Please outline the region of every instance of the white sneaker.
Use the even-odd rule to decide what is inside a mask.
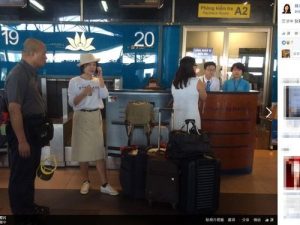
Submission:
[[[100,192],[103,193],[111,195],[115,195],[114,196],[119,194],[114,188],[109,185],[111,184],[107,184],[106,187],[101,186],[100,188]]]
[[[82,183],[80,191],[81,194],[88,194],[89,190],[90,182],[88,181],[86,181]]]

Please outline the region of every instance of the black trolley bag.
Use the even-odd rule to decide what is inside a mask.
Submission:
[[[178,205],[179,199],[179,172],[178,167],[173,161],[166,159],[165,151],[162,151],[160,147],[161,113],[166,110],[171,111],[171,121],[173,121],[173,113],[172,109],[164,108],[159,109],[158,138],[158,147],[148,149],[147,175],[146,178],[146,198],[151,206],[153,202],[170,203],[174,209]],[[157,150],[153,153],[152,150]]]
[[[121,161],[119,178],[122,189],[122,195],[135,199],[145,199],[146,170],[147,164],[147,153],[145,147],[129,146],[121,148]]]
[[[187,119],[185,123],[187,130],[186,132],[178,131],[173,131],[173,134],[178,135],[171,140],[169,138],[168,148],[168,157],[172,158],[172,160],[176,161],[180,168],[180,193],[179,208],[183,211],[193,214],[205,214],[212,213],[218,209],[219,202],[220,182],[220,161],[214,157],[214,155],[210,147],[208,135],[203,131],[202,131],[197,128],[193,119]],[[173,145],[169,142],[181,140],[181,144]],[[189,124],[193,125],[189,130]]]
[[[180,178],[180,195],[179,208],[187,213],[194,214],[210,214],[215,212],[218,208],[219,204],[220,182],[220,161],[212,156],[210,155],[204,154],[201,156],[197,157],[197,159],[186,159],[181,161],[180,164],[181,175]]]
[[[121,161],[119,177],[120,182],[122,189],[122,194],[131,198],[136,199],[145,199],[146,172],[147,164],[147,154],[146,147],[139,145],[139,146],[131,144],[132,140],[132,134],[135,127],[141,127],[145,130],[145,134],[147,138],[147,145],[149,145],[149,136],[151,132],[151,125],[153,113],[153,106],[149,102],[141,101],[133,101],[128,103],[125,111],[126,115],[125,123],[127,136],[128,136],[128,146],[122,147],[120,148],[121,152]]]

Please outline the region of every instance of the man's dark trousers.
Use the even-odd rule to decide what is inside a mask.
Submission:
[[[27,140],[30,146],[31,153],[30,157],[26,158],[20,157],[18,149],[18,141],[13,131],[11,124],[8,124],[6,129],[7,133],[9,152],[10,175],[9,182],[9,197],[11,210],[14,215],[23,215],[34,214],[34,183],[36,175],[36,171],[39,165],[41,156],[41,146],[34,130],[37,120],[24,121],[24,129]]]

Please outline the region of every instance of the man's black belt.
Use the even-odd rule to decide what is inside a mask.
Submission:
[[[44,119],[46,116],[46,114],[42,113],[40,114],[34,114],[30,115],[26,115],[22,118],[25,119],[26,121],[26,119],[30,120],[39,119]]]
[[[96,109],[80,109],[80,111],[85,112],[93,112],[99,110],[99,108],[94,108]]]

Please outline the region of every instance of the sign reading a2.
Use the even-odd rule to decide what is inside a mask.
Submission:
[[[19,41],[19,35],[17,31],[13,30],[5,30],[2,32],[2,36],[4,36],[5,40],[5,44],[7,45],[11,44],[12,45],[17,45]]]
[[[153,47],[153,46],[155,42],[155,37],[153,33],[154,32],[148,32],[144,33],[140,31],[137,32],[133,35],[139,39],[135,42],[134,46],[137,47]]]

